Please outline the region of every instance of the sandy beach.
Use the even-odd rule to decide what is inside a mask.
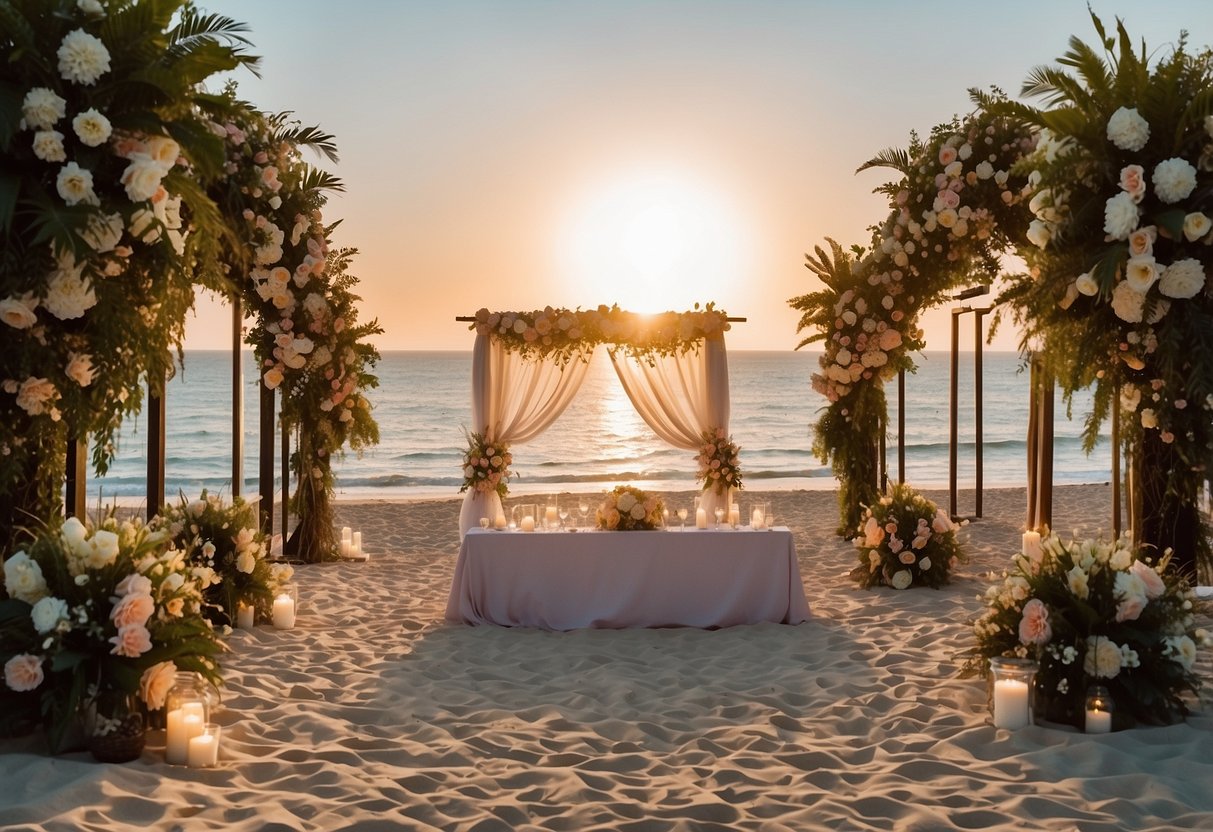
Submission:
[[[1056,725],[1009,732],[988,726],[984,683],[957,678],[983,591],[1019,546],[1025,499],[1022,488],[986,491],[984,517],[963,532],[970,559],[945,590],[860,590],[845,577],[855,562],[851,545],[835,536],[834,492],[768,492],[779,523],[792,528],[813,620],[798,626],[764,625],[709,631],[691,629],[549,632],[446,624],[442,619],[458,547],[458,500],[340,504],[337,523],[361,529],[370,562],[298,567],[302,606],[297,629],[238,631],[231,636],[223,701],[224,749],[219,769],[193,770],[164,764],[162,734],[152,733],[142,759],[123,765],[96,764],[83,752],[47,757],[41,736],[0,742],[0,827],[17,830],[224,829],[236,830],[435,829],[474,830],[667,830],[958,829],[1121,830],[1213,828],[1213,689],[1206,689],[1187,723],[1090,737]],[[1059,487],[1055,500],[1055,528],[1092,534],[1111,525],[1108,485]],[[1213,663],[1205,650],[1198,661],[1205,682],[1213,682]],[[972,509],[972,492],[961,494],[960,510]]]

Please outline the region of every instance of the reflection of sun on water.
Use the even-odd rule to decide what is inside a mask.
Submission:
[[[636,456],[647,451],[654,439],[652,432],[636,411],[618,379],[602,348],[596,354],[583,388],[577,395],[593,405],[587,408],[595,425],[590,429],[603,440],[604,450],[609,458],[626,464],[629,469],[635,470]]]
[[[720,298],[727,286],[741,277],[747,245],[740,220],[723,196],[693,178],[670,173],[635,173],[594,188],[570,213],[566,227],[561,234],[560,266],[567,281],[581,287],[587,303],[616,303],[630,311],[651,312],[689,309],[694,302]]]

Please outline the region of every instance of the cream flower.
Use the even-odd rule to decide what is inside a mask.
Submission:
[[[1184,159],[1178,158],[1172,158],[1160,162],[1155,168],[1153,174],[1153,180],[1155,192],[1164,203],[1172,204],[1189,196],[1196,187],[1196,169]]]
[[[176,162],[180,155],[180,145],[170,137],[159,135],[148,137],[146,144],[148,156],[154,161],[161,166],[163,172],[167,173]]]
[[[1166,590],[1165,583],[1156,571],[1141,561],[1135,561],[1130,568],[1130,572],[1138,578],[1144,586],[1147,599],[1154,600],[1162,596]]]
[[[5,684],[12,690],[16,692],[24,692],[34,690],[41,685],[44,679],[41,659],[34,655],[25,653],[13,655],[5,664],[4,669]]]
[[[1158,422],[1156,412],[1151,408],[1143,408],[1140,413],[1140,421],[1143,428],[1150,429],[1154,429],[1158,427]]]
[[[95,108],[91,108],[76,115],[72,122],[73,129],[80,140],[85,145],[91,147],[99,146],[108,140],[112,133],[112,127],[110,121]]]
[[[23,101],[22,110],[23,121],[26,127],[36,130],[50,130],[54,124],[66,115],[66,101],[51,90],[44,87],[38,87],[30,90],[26,95]]]
[[[57,413],[53,406],[53,402],[58,396],[58,392],[53,383],[44,378],[30,377],[22,382],[18,390],[15,403],[33,417],[47,413],[53,416]]]
[[[110,70],[110,55],[104,44],[96,37],[78,28],[65,36],[57,52],[59,72],[65,80],[87,86],[94,84],[99,78]]]
[[[890,580],[890,584],[894,589],[901,590],[907,589],[911,585],[913,578],[909,570],[899,570],[893,574]]]
[[[33,605],[30,614],[34,628],[40,635],[45,635],[56,629],[60,622],[68,619],[69,611],[66,601],[56,597],[48,596],[40,599]]]
[[[254,570],[256,563],[255,555],[249,550],[245,550],[238,555],[235,566],[238,571],[245,574],[251,574]]]
[[[1117,285],[1113,291],[1111,303],[1115,314],[1122,320],[1128,323],[1138,323],[1142,320],[1145,295],[1137,291],[1125,280]]]
[[[35,133],[32,147],[36,157],[47,162],[65,162],[67,157],[63,142],[63,134],[55,130],[43,130]]]
[[[18,551],[4,562],[5,590],[9,596],[32,605],[48,594],[48,587],[39,564],[22,551]]]
[[[158,710],[164,706],[169,692],[175,681],[176,666],[170,661],[164,661],[151,666],[145,670],[141,676],[139,684],[139,696],[150,710]]]
[[[91,356],[86,354],[71,352],[68,357],[68,362],[65,369],[65,374],[82,387],[87,387],[94,381],[97,369],[93,367]]]
[[[1122,150],[1134,152],[1141,150],[1146,144],[1149,138],[1150,132],[1149,124],[1141,117],[1136,108],[1120,107],[1109,119],[1106,130],[1107,137],[1114,145]]]
[[[1092,636],[1087,638],[1087,647],[1084,659],[1084,672],[1089,676],[1110,679],[1115,677],[1119,674],[1121,667],[1121,652],[1120,647],[1105,637]]]
[[[1085,600],[1089,596],[1088,573],[1079,566],[1075,566],[1066,573],[1067,585],[1071,593],[1077,598]]]
[[[38,322],[34,311],[37,306],[37,300],[27,300],[10,297],[0,301],[0,319],[7,325],[16,329],[26,329]]]
[[[1132,412],[1136,411],[1141,399],[1141,393],[1138,387],[1131,383],[1126,383],[1121,387],[1120,394],[1120,401],[1121,409],[1125,411]]]
[[[1137,257],[1132,257],[1126,263],[1125,280],[1135,291],[1145,294],[1159,278],[1159,267],[1153,256],[1145,255]]]
[[[1189,258],[1174,262],[1163,272],[1159,285],[1159,291],[1167,297],[1179,299],[1188,299],[1193,297],[1204,288],[1206,277],[1204,266],[1199,260]]]
[[[1208,234],[1213,223],[1207,215],[1202,212],[1194,212],[1186,215],[1184,220],[1183,231],[1185,238],[1190,242],[1196,242]]]
[[[1170,657],[1186,671],[1191,671],[1196,660],[1196,646],[1192,639],[1186,635],[1168,636],[1164,641],[1164,654]]]
[[[1103,230],[1111,239],[1124,240],[1137,228],[1139,220],[1139,210],[1131,195],[1122,191],[1106,201],[1105,206],[1105,219]]]
[[[1089,271],[1079,276],[1075,281],[1075,286],[1079,293],[1085,296],[1093,296],[1097,294],[1099,290],[1098,284]]]
[[[131,156],[129,164],[122,174],[121,181],[128,197],[133,202],[141,202],[149,200],[159,191],[165,170],[161,164],[146,154],[138,153]]]
[[[47,311],[62,321],[82,317],[86,311],[94,306],[97,302],[89,280],[82,275],[84,264],[76,262],[71,254],[67,253],[59,258],[58,266],[48,279],[47,286],[48,292],[43,304]]]
[[[95,204],[97,200],[93,188],[93,175],[91,171],[80,167],[75,161],[68,163],[62,167],[56,181],[58,194],[69,207],[82,202],[89,204]]]
[[[95,17],[101,17],[105,16],[105,10],[99,0],[77,0],[77,6],[81,11],[87,15]]]
[[[1153,245],[1157,237],[1157,229],[1155,225],[1140,227],[1128,235],[1129,253],[1131,257],[1153,254]]]
[[[117,635],[111,637],[108,641],[114,645],[110,652],[113,655],[136,658],[150,650],[152,646],[149,630],[141,624],[132,624],[119,628]]]
[[[87,244],[97,253],[107,253],[114,250],[120,241],[124,230],[123,220],[121,214],[112,213],[110,214],[95,214],[90,218],[88,227],[80,234]]]

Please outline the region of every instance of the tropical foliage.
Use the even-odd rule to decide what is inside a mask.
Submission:
[[[1068,397],[1093,385],[1095,407],[1087,418],[1085,440],[1089,450],[1113,407],[1125,413],[1122,436],[1134,459],[1134,531],[1138,539],[1175,552],[1177,561],[1190,570],[1197,556],[1209,556],[1209,538],[1203,529],[1196,498],[1213,468],[1213,296],[1209,292],[1213,253],[1213,52],[1189,50],[1183,36],[1167,52],[1151,53],[1143,42],[1137,47],[1120,21],[1114,36],[1092,15],[1099,42],[1093,46],[1073,37],[1059,67],[1038,67],[1024,81],[1023,95],[1044,100],[1043,109],[1000,100],[983,101],[988,112],[1017,120],[1041,132],[1039,147],[1015,168],[1032,182],[1030,245],[1022,251],[1030,270],[1014,278],[1000,298],[1022,330],[1024,345],[1040,345],[1040,355]]]
[[[257,64],[245,51],[244,27],[219,15],[203,15],[179,0],[0,0],[0,253],[0,324],[5,346],[0,355],[0,550],[9,550],[21,527],[59,512],[67,441],[92,437],[94,466],[102,473],[115,452],[114,437],[123,417],[140,409],[144,383],[160,391],[182,337],[184,316],[193,304],[195,279],[217,280],[222,271],[216,243],[228,234],[218,209],[202,185],[223,174],[223,145],[206,127],[206,114],[223,106],[200,85],[215,73]]]

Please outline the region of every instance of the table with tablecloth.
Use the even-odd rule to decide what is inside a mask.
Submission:
[[[447,621],[551,629],[658,627],[682,626],[712,628],[767,622],[795,624],[808,620],[809,614],[791,532],[783,528],[763,530],[737,529],[630,531],[529,532],[470,528],[460,549],[446,612]]]

